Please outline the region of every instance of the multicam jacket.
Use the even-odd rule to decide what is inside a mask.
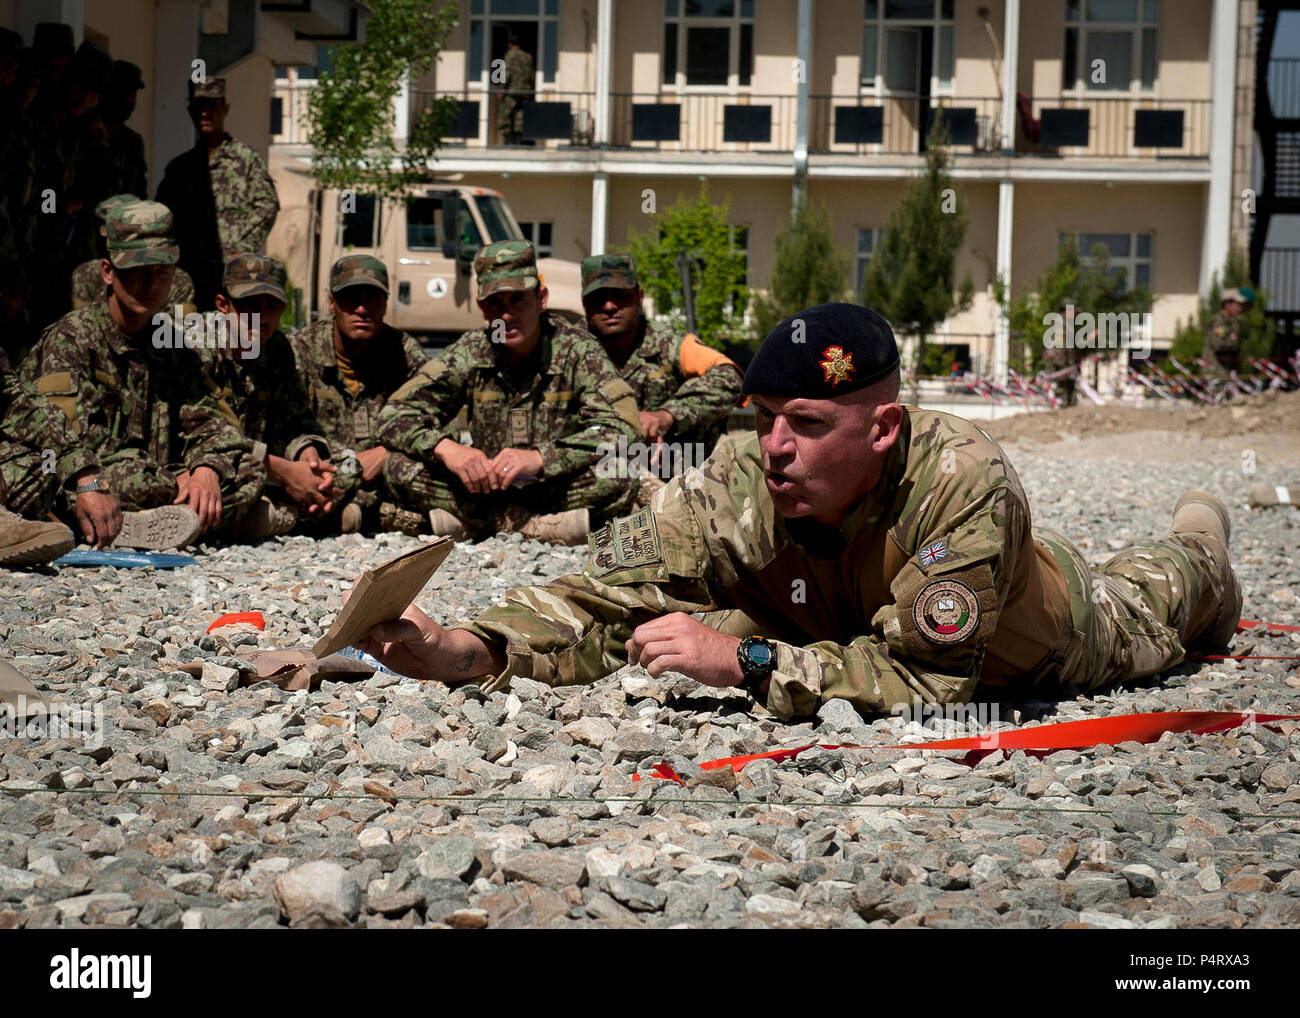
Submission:
[[[297,372],[307,396],[309,413],[319,422],[323,434],[337,455],[348,449],[358,452],[383,444],[379,434],[380,412],[395,392],[426,363],[427,359],[415,338],[386,325],[366,346],[364,357],[355,364],[362,387],[355,396],[345,383],[339,370],[334,348],[333,320],[330,316],[296,331],[289,337],[297,363]],[[286,458],[294,459],[305,443],[294,440],[285,453]]]
[[[1221,312],[1214,315],[1206,325],[1202,356],[1212,374],[1224,374],[1239,367],[1242,335],[1246,330],[1240,315],[1228,315]]]
[[[67,415],[69,438],[57,447],[60,482],[87,468],[100,468],[100,458],[130,448],[174,473],[208,465],[223,482],[232,481],[253,447],[225,417],[204,385],[197,353],[186,348],[154,348],[152,324],[135,336],[125,334],[114,321],[106,303],[98,303],[66,315],[47,328],[19,368],[20,380],[33,384],[40,396]]]
[[[539,587],[519,587],[464,628],[505,648],[509,666],[485,688],[503,688],[514,674],[558,685],[592,682],[626,665],[623,644],[639,624],[666,613],[740,609],[777,643],[767,705],[782,718],[811,715],[825,699],[846,698],[862,712],[888,712],[894,704],[967,701],[980,681],[1003,685],[1058,657],[1074,638],[1071,591],[1055,558],[1031,535],[1029,510],[1019,480],[998,445],[975,425],[948,414],[909,408],[878,485],[860,501],[839,529],[776,515],[764,478],[757,438],[720,448],[705,465],[669,482],[647,507],[592,534],[585,570]]]
[[[615,367],[632,388],[640,410],[666,410],[674,416],[673,435],[678,437],[708,434],[715,440],[724,428],[729,411],[741,400],[742,371],[720,352],[703,345],[693,334],[679,335],[665,323],[649,323],[642,315],[638,340],[625,363]]]
[[[559,478],[591,468],[623,435],[627,442],[640,436],[632,391],[616,372],[602,348],[584,328],[543,313],[542,335],[532,357],[517,371],[508,370],[485,329],[471,330],[422,368],[417,376],[395,394],[384,414],[381,434],[384,444],[424,463],[435,463],[434,449],[444,439],[460,440],[456,416],[465,407],[473,446],[491,457],[508,447],[536,449],[542,456],[542,478]]]

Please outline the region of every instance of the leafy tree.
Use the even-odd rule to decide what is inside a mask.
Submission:
[[[974,287],[968,273],[957,288],[956,278],[956,255],[967,233],[966,209],[958,202],[948,173],[947,132],[942,116],[936,118],[927,140],[926,173],[910,181],[891,212],[879,246],[873,253],[863,283],[861,301],[889,320],[897,332],[913,339],[913,366],[919,376],[926,361],[927,340],[950,314],[970,308]]]
[[[644,233],[629,229],[627,245],[637,264],[640,283],[652,298],[658,315],[670,315],[684,307],[677,258],[684,252],[692,259],[697,333],[703,342],[718,348],[746,333],[741,319],[745,302],[745,255],[734,246],[732,229],[728,223],[730,203],[712,204],[706,180],[694,200],[683,197],[657,216],[654,225]]]
[[[1125,270],[1110,268],[1108,248],[1101,244],[1094,245],[1088,256],[1080,255],[1076,236],[1070,233],[1059,243],[1056,260],[1044,270],[1032,290],[1011,302],[1001,277],[995,285],[995,298],[1007,313],[1013,345],[1008,362],[1013,369],[1031,373],[1045,366],[1059,366],[1071,356],[1077,361],[1095,351],[1089,350],[1064,350],[1050,358],[1044,345],[1051,315],[1064,315],[1067,305],[1093,315],[1150,311],[1152,295],[1146,286],[1128,287]]]
[[[1255,286],[1250,276],[1248,258],[1240,249],[1232,248],[1229,252],[1223,268],[1222,279],[1218,273],[1213,274],[1207,293],[1201,295],[1197,315],[1180,323],[1170,350],[1171,355],[1186,366],[1202,354],[1206,328],[1210,320],[1220,309],[1220,293],[1223,288]],[[1239,371],[1244,374],[1253,371],[1247,357],[1267,358],[1272,352],[1275,330],[1273,322],[1266,316],[1267,295],[1259,291],[1257,301],[1239,316],[1246,330],[1242,337],[1241,357]]]
[[[800,204],[790,226],[777,234],[774,243],[774,258],[770,285],[766,294],[755,292],[753,299],[755,332],[759,338],[765,337],[778,322],[804,308],[845,298],[845,282],[850,266],[850,256],[835,245],[829,213],[825,207]]]
[[[458,17],[454,2],[440,6],[438,0],[367,0],[371,12],[363,44],[336,48],[330,69],[322,71],[308,98],[307,115],[309,140],[315,152],[313,172],[321,188],[351,188],[395,198],[408,185],[428,177],[428,164],[457,110],[455,101],[446,97],[412,113],[405,149],[399,149],[393,135],[395,129],[393,102],[405,77],[417,78],[432,67]]]

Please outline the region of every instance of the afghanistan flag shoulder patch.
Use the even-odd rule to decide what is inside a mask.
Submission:
[[[913,608],[913,619],[917,629],[927,640],[939,644],[953,644],[963,640],[977,630],[980,614],[978,598],[972,589],[962,582],[951,579],[941,579],[926,585],[917,596]]]

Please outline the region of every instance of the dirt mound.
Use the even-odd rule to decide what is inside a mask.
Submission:
[[[1192,404],[1173,406],[1149,405],[1141,409],[1113,404],[1105,406],[1082,405],[1071,408],[1021,414],[981,425],[994,439],[1005,442],[1024,441],[1052,443],[1065,439],[1153,431],[1165,431],[1209,439],[1262,434],[1287,434],[1300,437],[1300,391],[1286,393],[1270,392],[1236,399],[1220,407]]]

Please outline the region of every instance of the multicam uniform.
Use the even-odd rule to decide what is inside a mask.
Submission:
[[[1229,372],[1238,369],[1240,358],[1243,324],[1241,315],[1230,315],[1221,311],[1210,319],[1206,327],[1202,358],[1206,363],[1208,373],[1225,378]]]
[[[1209,547],[1185,535],[1122,551],[1094,573],[1063,536],[1031,529],[1029,508],[1018,478],[997,444],[970,422],[942,413],[906,407],[903,427],[877,486],[856,505],[840,530],[776,515],[765,484],[757,439],[721,448],[701,469],[669,482],[648,507],[593,534],[584,571],[539,587],[520,587],[464,628],[505,648],[509,665],[487,688],[503,688],[514,674],[557,685],[593,682],[627,663],[621,648],[636,626],[665,613],[740,609],[754,630],[778,641],[766,705],[781,718],[811,715],[825,699],[846,698],[862,712],[887,712],[896,704],[969,701],[979,685],[1022,696],[1030,689],[1060,686],[1088,689],[1155,673],[1180,661],[1185,647],[1203,631],[1225,593]]]
[[[381,442],[410,458],[388,472],[404,503],[424,510],[442,508],[475,527],[489,528],[506,503],[517,505],[536,515],[585,508],[612,516],[629,508],[636,490],[627,477],[599,475],[594,466],[623,439],[633,441],[639,433],[634,398],[595,339],[584,328],[542,313],[542,334],[533,356],[513,371],[483,328],[469,331],[394,394],[382,417]],[[473,445],[491,458],[507,447],[536,449],[543,462],[540,482],[487,496],[471,495],[433,454],[442,439],[460,440],[456,414],[465,406]]]

